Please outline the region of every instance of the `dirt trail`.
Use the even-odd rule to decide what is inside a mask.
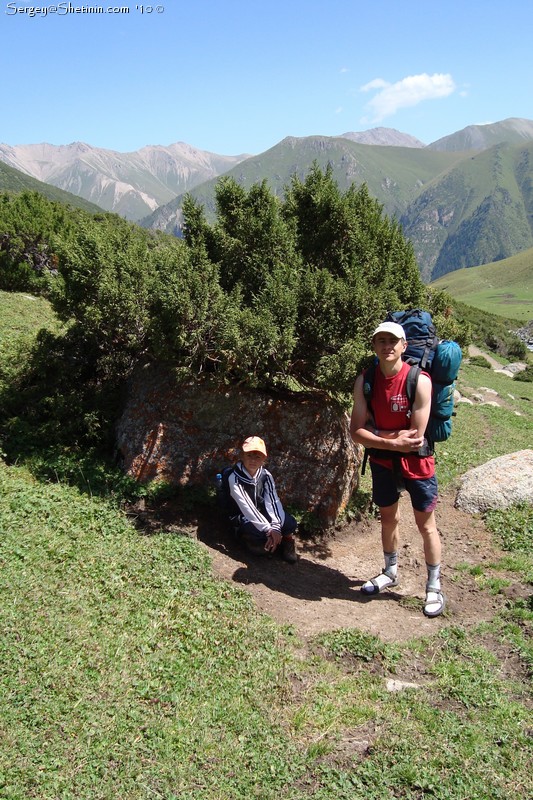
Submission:
[[[495,370],[501,370],[503,365],[493,358],[490,354],[474,345],[469,345],[468,350],[468,354],[470,357],[479,356],[483,356],[486,360],[491,366]]]
[[[188,529],[211,552],[214,572],[224,579],[240,585],[252,595],[259,609],[283,624],[292,625],[303,639],[334,629],[354,627],[379,636],[382,640],[393,642],[433,633],[445,626],[456,625],[468,627],[491,618],[509,595],[524,596],[526,590],[513,575],[508,576],[511,582],[504,594],[494,596],[479,588],[474,577],[464,569],[464,565],[490,564],[503,555],[494,545],[482,522],[454,508],[452,493],[442,496],[437,509],[437,519],[443,545],[443,586],[447,599],[447,612],[439,618],[427,619],[422,612],[426,575],[421,539],[414,523],[408,498],[401,498],[402,534],[399,555],[400,584],[372,599],[360,593],[360,584],[382,570],[379,521],[375,519],[352,524],[323,540],[312,541],[299,539],[298,544],[299,562],[295,565],[287,564],[277,557],[251,557],[211,514]]]

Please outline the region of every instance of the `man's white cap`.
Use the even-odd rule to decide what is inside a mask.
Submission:
[[[393,335],[398,339],[402,339],[406,340],[405,332],[402,326],[397,323],[391,322],[383,322],[377,327],[372,335],[372,339],[379,333],[388,333]]]

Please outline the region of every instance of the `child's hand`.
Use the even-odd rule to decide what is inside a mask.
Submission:
[[[274,552],[277,548],[281,542],[282,538],[281,533],[275,530],[271,529],[267,535],[267,540],[265,544],[265,550],[268,552]]]

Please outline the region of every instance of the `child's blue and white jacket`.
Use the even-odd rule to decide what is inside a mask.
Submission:
[[[263,467],[259,468],[254,477],[249,474],[240,460],[233,469],[228,478],[228,483],[231,497],[237,506],[242,523],[250,522],[262,533],[267,534],[270,529],[281,531],[282,526],[285,519],[285,512],[276,490],[274,481],[270,472]]]

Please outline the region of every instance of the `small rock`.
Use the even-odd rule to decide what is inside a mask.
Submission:
[[[386,680],[386,687],[389,692],[397,692],[402,691],[406,689],[421,689],[420,685],[415,683],[405,681],[390,679]]]

